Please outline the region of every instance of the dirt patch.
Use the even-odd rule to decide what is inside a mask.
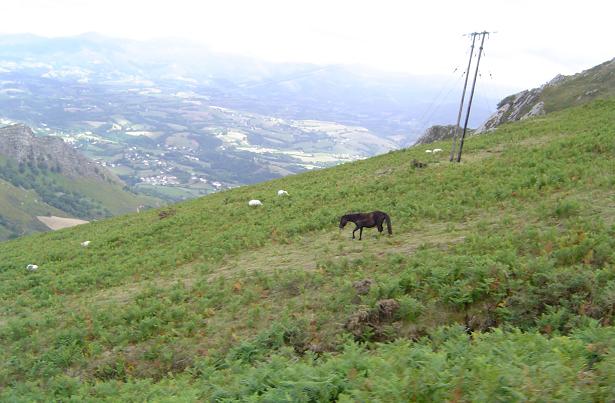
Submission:
[[[88,221],[73,218],[69,218],[54,216],[37,216],[36,218],[52,230],[57,230],[65,228],[73,227],[74,226],[88,223]]]

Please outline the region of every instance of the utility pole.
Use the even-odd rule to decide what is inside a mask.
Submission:
[[[472,34],[475,35],[482,35],[481,44],[479,49],[477,63],[474,77],[471,91],[463,130],[462,136],[460,141],[459,150],[457,158],[458,164],[461,160],[461,158],[464,141],[466,135],[470,112],[474,93],[482,53],[485,39],[489,32],[483,31],[484,32]]]
[[[450,155],[450,161],[453,161],[457,143],[457,137],[459,132],[461,116],[463,108],[466,91],[472,59],[474,53],[474,49],[477,33],[471,33],[472,41],[471,48],[468,65],[465,74],[465,78],[463,90],[456,124],[453,135],[452,143],[452,147]]]

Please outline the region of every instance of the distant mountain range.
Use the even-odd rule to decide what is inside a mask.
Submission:
[[[85,220],[97,219],[136,210],[140,205],[159,206],[160,201],[147,197],[137,195],[127,190],[125,184],[109,171],[83,156],[58,137],[36,137],[28,127],[21,125],[13,125],[0,128],[0,240],[49,229],[39,217],[78,218]]]
[[[324,66],[267,63],[244,57],[215,53],[195,44],[175,41],[141,42],[108,38],[93,34],[51,39],[27,35],[0,36],[0,117],[7,123],[21,122],[30,125],[36,134],[61,136],[91,158],[108,168],[137,191],[172,201],[311,169],[367,157],[411,144],[425,128],[434,123],[450,122],[455,115],[459,95],[444,77],[423,77],[381,73],[343,66]],[[484,104],[495,105],[498,99],[489,99],[475,107],[472,124],[479,125],[494,109],[485,109]]]

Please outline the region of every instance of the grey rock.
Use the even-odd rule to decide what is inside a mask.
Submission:
[[[64,176],[71,178],[86,178],[116,183],[122,186],[123,182],[108,170],[82,155],[58,137],[51,136],[37,137],[28,126],[16,124],[0,128],[0,155],[6,156],[14,160],[18,163],[33,164],[37,166],[45,165],[49,170],[56,170]]]
[[[566,80],[567,77],[563,75],[559,74],[558,73],[555,77],[545,84],[544,85],[543,87],[554,86]]]
[[[456,125],[434,125],[429,128],[419,137],[414,145],[434,143],[433,142],[452,138],[455,132]]]
[[[358,295],[363,295],[368,294],[371,287],[371,285],[375,282],[371,279],[362,279],[364,280],[360,280],[353,283],[353,287],[354,287]]]
[[[508,97],[501,101],[498,105],[498,110],[477,129],[475,133],[482,133],[490,130],[504,123],[512,121],[516,121],[533,116],[544,113],[544,103],[539,100],[540,96],[543,90],[543,87],[530,90],[526,90]],[[537,107],[538,102],[542,105]]]
[[[545,114],[544,106],[544,102],[540,101],[534,105],[530,111],[523,116],[522,116],[520,120],[523,120],[528,118]]]

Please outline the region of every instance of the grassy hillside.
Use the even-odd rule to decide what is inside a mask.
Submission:
[[[158,199],[137,195],[126,190],[118,183],[83,177],[78,179],[72,179],[45,167],[30,166],[25,164],[19,164],[5,156],[0,156],[0,184],[2,191],[0,195],[0,241],[34,232],[45,231],[49,229],[37,220],[35,216],[46,215],[55,215],[63,217],[78,217],[88,220],[102,218],[134,211],[140,205],[157,205]]]
[[[509,96],[500,101],[497,106],[498,110],[477,129],[475,133],[481,133],[492,129],[504,123],[509,122],[523,120],[530,117],[559,111],[569,108],[584,105],[597,100],[606,100],[615,98],[615,59],[606,62],[576,74],[569,76],[558,75],[552,80],[541,87],[523,91]]]
[[[582,72],[566,78],[561,82],[551,86],[547,86],[540,95],[540,100],[544,101],[545,105],[545,110],[549,112],[561,110],[573,106],[581,105],[596,99],[606,99],[615,97],[615,58],[604,63]]]
[[[164,204],[161,200],[156,198],[133,193],[122,188],[115,183],[103,182],[99,182],[83,179],[70,180],[63,178],[62,182],[66,189],[77,192],[90,199],[97,202],[107,210],[110,215],[118,215],[136,211],[139,205],[158,206]]]
[[[58,214],[62,215],[63,212],[43,202],[34,191],[19,188],[4,180],[0,179],[0,240],[4,240],[31,232],[45,231],[47,227],[35,218],[38,215]]]
[[[605,401],[615,399],[615,194],[615,101],[602,101],[500,128],[493,134],[468,139],[462,165],[449,164],[446,155],[426,156],[422,147],[393,152],[379,157],[219,193],[161,210],[123,216],[52,233],[35,235],[0,244],[0,363],[0,400],[221,401],[504,401],[530,400]],[[350,240],[350,227],[340,233],[336,222],[345,212],[378,209],[391,213],[394,236],[380,236],[368,229],[362,242]],[[427,169],[412,169],[414,158],[429,162]],[[262,199],[263,208],[247,208],[248,199]],[[35,273],[24,270],[29,262],[41,266]],[[277,198],[277,189],[289,190],[289,198]],[[86,239],[92,242],[86,249],[78,244]]]

